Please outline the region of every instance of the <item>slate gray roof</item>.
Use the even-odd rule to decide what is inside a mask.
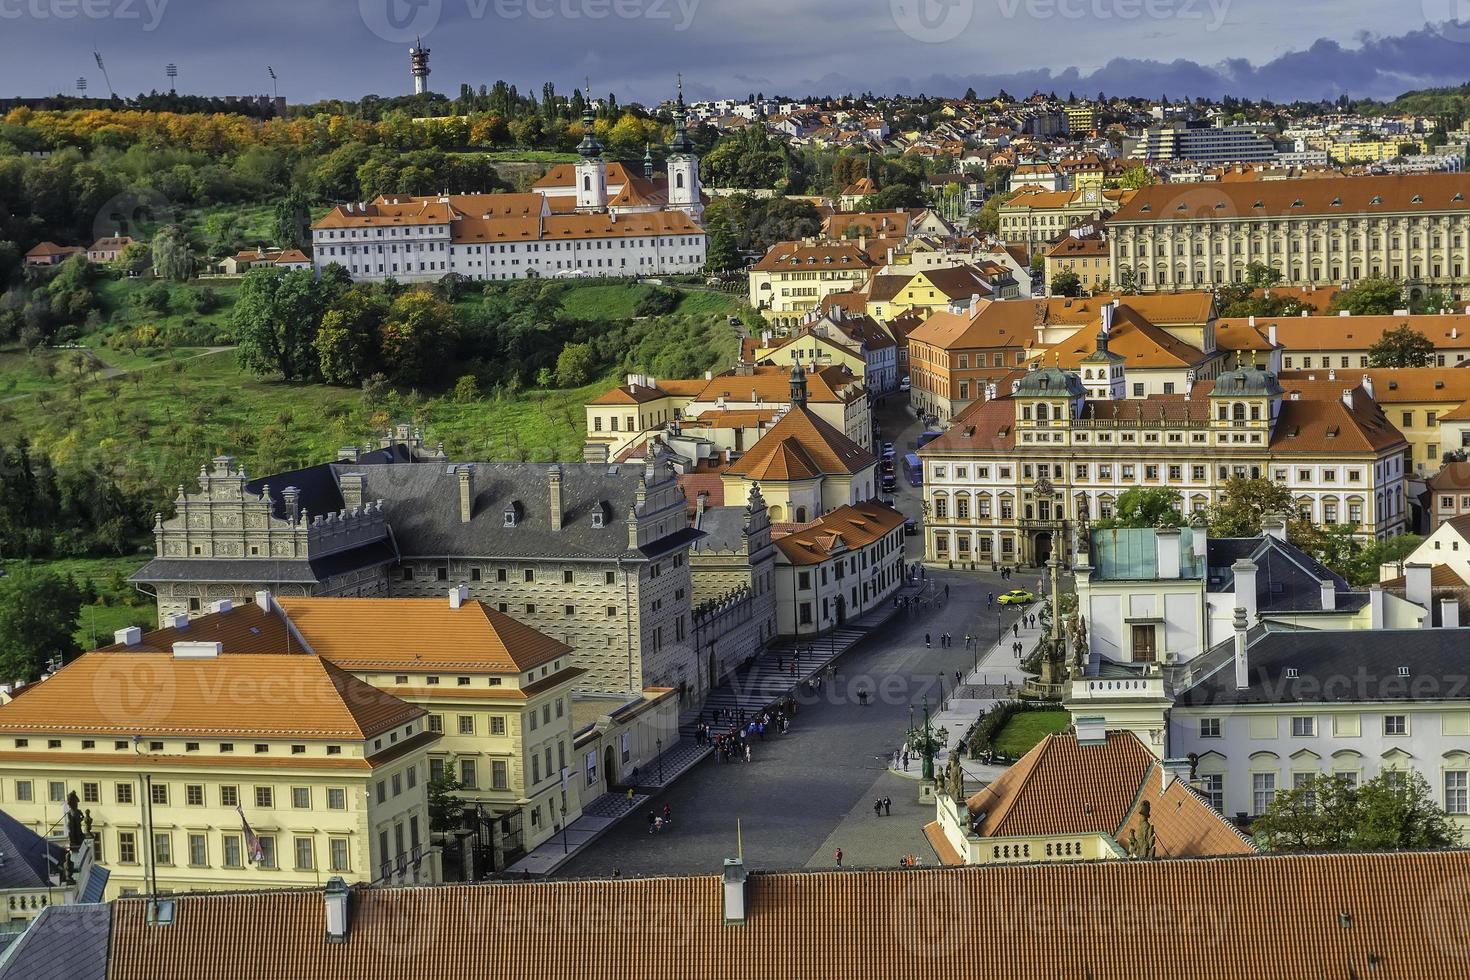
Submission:
[[[37,833],[14,819],[7,813],[0,811],[0,889],[21,889],[49,887],[51,862],[47,851],[52,851],[57,862],[65,858],[64,849],[50,845]]]
[[[8,947],[0,958],[0,980],[106,980],[110,932],[110,906],[102,904],[49,905],[30,924],[23,934]]]
[[[1241,691],[1235,688],[1233,660],[1220,656],[1220,667],[1180,693],[1175,706],[1319,703],[1470,701],[1470,628],[1389,630],[1280,630],[1268,628],[1247,647],[1250,686]]]
[[[129,577],[133,582],[192,582],[316,584],[342,573],[397,562],[397,555],[390,540],[382,540],[312,559],[217,558],[155,558]]]
[[[286,488],[295,487],[298,491],[297,505],[311,517],[341,511],[345,506],[334,470],[334,464],[322,463],[295,470],[274,474],[247,482],[244,489],[247,493],[259,495],[268,485],[273,517],[286,519],[283,493]],[[411,447],[403,444],[395,445],[359,455],[359,464],[380,465],[415,462]],[[346,471],[352,471],[357,464],[339,464]]]
[[[1296,546],[1267,535],[1252,538],[1210,538],[1207,545],[1207,591],[1215,594],[1234,591],[1233,563],[1246,557],[1257,564],[1256,586],[1258,615],[1322,611],[1320,580],[1331,579],[1335,587],[1335,608],[1339,610],[1358,610],[1370,600],[1367,592],[1355,592],[1344,578]]]
[[[722,506],[706,508],[700,519],[698,527],[706,536],[695,544],[693,551],[741,551],[745,548],[744,527],[747,510],[746,506]]]
[[[1276,376],[1260,367],[1243,366],[1223,373],[1216,379],[1210,393],[1210,397],[1255,397],[1280,395],[1284,392]]]
[[[626,521],[644,466],[623,464],[473,463],[474,499],[470,523],[460,522],[458,465],[442,462],[386,465],[331,464],[337,476],[349,471],[364,474],[364,499],[383,501],[384,512],[400,554],[405,557],[528,557],[542,559],[639,559],[664,553],[703,534],[682,524],[684,498],[677,498],[678,527],[662,540],[639,549],[629,549]],[[562,529],[554,531],[550,524],[549,477],[551,465],[562,466]],[[520,512],[513,527],[505,527],[504,513],[518,501]],[[593,514],[604,514],[603,527],[593,527]]]

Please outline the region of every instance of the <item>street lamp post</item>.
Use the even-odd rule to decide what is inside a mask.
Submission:
[[[662,785],[663,781],[662,756],[662,741],[661,737],[656,739],[656,743],[658,758],[658,762],[659,784]]]
[[[564,855],[569,853],[568,837],[567,836],[568,826],[566,817],[567,813],[565,797],[563,796],[560,806],[561,819],[562,823],[562,832],[564,851]]]

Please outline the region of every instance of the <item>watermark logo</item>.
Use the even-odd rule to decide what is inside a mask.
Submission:
[[[1076,21],[1087,19],[1103,21],[1169,20],[1202,22],[1207,32],[1217,31],[1224,24],[1228,15],[1231,0],[997,0],[1000,13],[1005,19],[1015,19],[1019,14],[1034,20],[1062,19]]]
[[[145,728],[162,722],[173,708],[176,695],[175,679],[165,664],[141,659],[122,653],[103,653],[90,656],[103,658],[93,677],[93,702],[103,717],[111,724],[133,728]]]
[[[1449,41],[1461,44],[1470,43],[1470,0],[1420,0],[1427,28]]]
[[[429,33],[438,25],[442,10],[442,0],[359,0],[359,11],[363,22],[372,33],[383,40],[392,43],[409,43]]]
[[[960,36],[969,26],[975,13],[974,0],[890,0],[890,12],[895,23],[904,34],[919,42],[935,44],[951,41]]]
[[[159,229],[176,223],[177,215],[172,203],[162,194],[150,188],[140,186],[127,189],[107,201],[97,213],[92,226],[92,241],[115,236],[126,236],[138,241],[150,240]]]
[[[0,20],[54,20],[67,21],[76,20],[140,22],[145,33],[158,29],[170,0],[0,0]]]

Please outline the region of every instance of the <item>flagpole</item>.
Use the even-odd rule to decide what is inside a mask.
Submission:
[[[146,770],[140,769],[139,774],[140,789],[144,796],[141,814],[145,835],[145,882],[149,895],[149,915],[155,922],[158,917],[158,894],[156,878],[156,863],[154,851],[153,828],[153,817],[151,797],[151,776]],[[132,739],[135,755],[141,759],[143,755],[141,748],[141,736],[135,734]]]

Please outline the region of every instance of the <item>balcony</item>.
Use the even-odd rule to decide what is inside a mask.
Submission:
[[[383,887],[439,883],[442,878],[440,863],[441,853],[439,848],[422,844],[393,858],[380,862],[378,877],[371,883],[375,886]]]

